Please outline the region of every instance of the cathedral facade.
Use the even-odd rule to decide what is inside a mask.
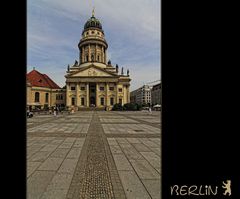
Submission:
[[[67,74],[65,75],[66,81],[66,106],[70,108],[79,109],[86,107],[91,107],[104,108],[108,110],[112,109],[113,105],[119,103],[123,105],[130,102],[130,94],[129,89],[131,80],[129,74],[129,69],[125,75],[122,67],[120,70],[118,65],[113,66],[110,60],[107,61],[107,51],[108,45],[100,21],[95,17],[93,12],[91,17],[85,24],[82,32],[81,39],[78,45],[79,51],[79,61],[75,61],[74,65],[70,66],[68,64]]]

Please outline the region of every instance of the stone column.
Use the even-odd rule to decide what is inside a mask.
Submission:
[[[104,62],[106,65],[107,61],[107,53],[105,48],[104,53]]]
[[[79,64],[81,64],[82,56],[81,57],[82,52],[81,54],[81,47],[79,50]]]
[[[97,82],[96,84],[96,107],[100,106],[99,105],[99,97],[98,99],[99,86]]]
[[[109,84],[110,83],[106,82],[106,87],[105,96],[106,94],[105,99],[105,105],[108,106],[109,106],[108,94],[109,88]]]
[[[85,60],[84,59],[85,50],[83,46],[82,49],[81,54],[82,58],[81,62],[82,60],[82,64]]]
[[[79,108],[80,104],[81,106],[80,102],[79,91],[80,93],[79,83],[76,83],[76,104]]]
[[[86,83],[86,106],[89,107],[89,83]]]
[[[69,95],[70,89],[70,83],[66,83],[66,105],[69,106],[70,106],[70,101],[71,103]]]
[[[97,45],[96,43],[95,50],[95,60],[93,61],[97,61]]]
[[[92,61],[91,60],[90,47],[90,43],[88,46],[88,62]]]
[[[104,57],[104,49],[102,45],[101,56],[102,54],[101,58],[101,62],[104,62],[105,58]]]

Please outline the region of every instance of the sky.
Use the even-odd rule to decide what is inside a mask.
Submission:
[[[105,38],[108,44],[108,58],[114,66],[118,64],[119,68],[123,67],[125,74],[128,68],[131,80],[130,92],[140,87],[144,84],[161,79],[161,47],[160,0],[65,0],[27,0],[27,71],[30,72],[34,68],[40,72],[46,74],[51,78],[61,87],[65,85],[65,76],[68,64],[73,65],[75,60],[79,60],[79,54],[78,45],[85,22],[91,17],[93,6],[95,9],[95,17],[100,20],[105,34]]]

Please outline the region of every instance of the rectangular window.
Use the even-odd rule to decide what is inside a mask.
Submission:
[[[35,94],[35,102],[39,102],[40,100],[40,94],[41,93],[37,92]]]
[[[114,104],[114,98],[110,98],[110,105],[113,106]]]
[[[109,89],[110,91],[114,91],[114,87],[109,87]]]
[[[84,98],[81,98],[81,105],[84,106]]]
[[[100,87],[100,89],[99,87],[100,91],[104,91],[104,87]]]
[[[56,95],[56,100],[63,100],[63,95],[59,94]]]
[[[102,97],[100,98],[101,102],[102,107],[104,104],[104,98]]]
[[[122,88],[119,88],[118,91],[121,92],[122,92]]]
[[[91,93],[94,93],[95,91],[95,89],[91,89]]]
[[[72,104],[74,107],[75,103],[75,98],[72,98]]]
[[[47,93],[46,92],[45,98],[45,102],[48,103],[49,94]]]
[[[85,89],[85,87],[81,87],[81,90],[84,91]]]
[[[75,87],[73,86],[72,85],[71,90],[75,90]]]
[[[119,102],[122,106],[122,98],[119,98]]]

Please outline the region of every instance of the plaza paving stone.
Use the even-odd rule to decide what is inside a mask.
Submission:
[[[161,113],[154,111],[150,113],[146,111],[137,112],[133,111],[126,112],[86,111],[80,111],[72,114],[61,114],[56,117],[52,115],[36,115],[32,118],[27,119],[27,195],[27,199],[71,199],[84,198],[88,199],[98,198],[103,199],[107,198],[122,199],[146,198],[161,199],[161,129]]]

